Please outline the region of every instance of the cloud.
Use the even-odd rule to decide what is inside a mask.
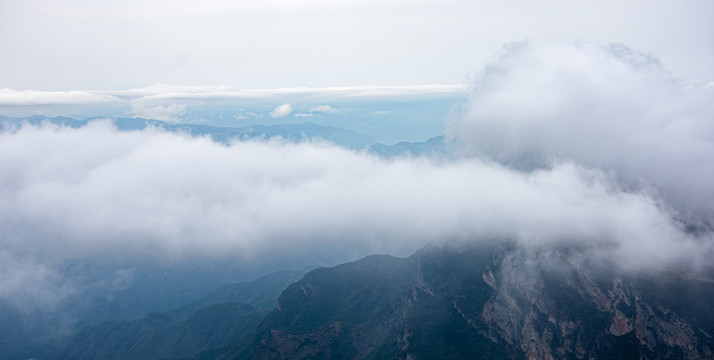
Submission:
[[[52,254],[56,259],[81,257],[101,252],[187,257],[201,254],[251,256],[277,252],[302,253],[326,249],[367,254],[375,252],[408,253],[430,242],[511,237],[532,244],[574,242],[601,252],[626,267],[649,268],[684,261],[702,265],[711,254],[710,235],[687,234],[665,204],[644,192],[624,190],[608,175],[567,162],[525,173],[474,158],[443,162],[426,159],[385,159],[324,144],[269,142],[238,142],[226,147],[207,140],[152,130],[119,133],[107,122],[96,122],[79,129],[27,126],[0,135],[0,226],[5,230],[2,251]]]
[[[174,103],[178,101],[243,100],[271,100],[282,98],[296,97],[308,100],[331,98],[372,98],[395,97],[419,97],[424,96],[457,95],[464,94],[466,90],[465,85],[442,85],[376,86],[371,85],[359,86],[329,87],[307,87],[260,89],[243,89],[227,86],[198,86],[155,84],[147,87],[121,90],[52,91],[18,90],[4,88],[0,90],[0,105],[44,105],[83,104],[105,102],[139,101],[157,103]],[[312,111],[330,113],[338,110],[329,105],[313,106]]]
[[[568,46],[538,46],[526,43],[506,45],[500,55],[483,69],[475,78],[471,95],[463,113],[457,113],[448,120],[447,136],[461,146],[465,154],[488,157],[506,165],[529,168],[546,165],[555,160],[566,160],[612,172],[626,185],[658,193],[690,221],[702,221],[711,224],[714,216],[714,166],[711,161],[714,157],[714,92],[711,87],[687,84],[677,81],[654,56],[633,50],[623,45],[585,43]]]
[[[287,104],[280,105],[275,108],[271,113],[270,111],[270,116],[274,118],[281,118],[289,116],[292,112],[292,105],[289,103],[285,103]]]
[[[75,293],[75,288],[65,282],[50,265],[40,263],[37,259],[0,249],[0,300],[7,302],[15,308],[20,310],[24,313],[29,314],[38,310],[51,310],[59,303]]]
[[[310,117],[314,116],[314,113],[333,114],[334,114],[340,111],[339,110],[330,106],[331,105],[321,105],[317,106],[312,106],[309,111],[310,112],[297,113],[293,114],[293,116],[298,117]]]
[[[254,118],[258,118],[262,116],[260,115],[250,111],[246,111],[244,108],[240,108],[238,113],[233,116],[235,120],[244,120]]]
[[[119,101],[119,99],[111,95],[96,93],[89,91],[48,91],[26,90],[18,90],[3,88],[0,91],[0,106],[25,106],[48,105],[72,105],[83,104],[106,103]]]
[[[164,106],[160,105],[156,106],[148,107],[141,102],[133,101],[132,103],[131,110],[132,116],[149,119],[170,122],[180,122],[182,117],[186,112],[186,104],[172,104]]]
[[[321,105],[319,106],[315,106],[311,108],[311,112],[319,112],[327,114],[333,114],[339,112],[339,110],[334,108],[329,105]]]
[[[113,96],[137,98],[156,101],[181,100],[245,100],[265,99],[266,100],[290,97],[308,99],[314,99],[385,98],[440,96],[457,96],[466,92],[467,87],[460,84],[429,84],[423,85],[389,86],[366,85],[358,86],[324,87],[303,87],[260,89],[243,89],[227,86],[192,86],[157,84],[143,88],[105,92]],[[324,107],[325,111],[331,109]]]
[[[329,101],[360,102],[378,99],[389,101],[413,101],[422,99],[459,98],[465,96],[467,87],[462,85],[358,86],[336,87],[304,87],[264,89],[244,89],[228,86],[198,86],[155,84],[148,87],[118,90],[49,91],[0,89],[0,110],[6,115],[22,117],[40,114],[51,116],[85,116],[89,117],[104,116],[122,116],[128,112],[138,116],[175,122],[185,114],[181,111],[187,106],[199,111],[212,109],[230,104],[262,112],[269,106],[289,103],[307,113],[319,112],[331,114],[340,110],[324,103]],[[254,113],[241,111],[238,116],[259,117]]]
[[[383,158],[322,143],[290,143],[278,141],[235,142],[229,146],[155,129],[120,133],[109,122],[95,121],[77,130],[50,125],[13,127],[0,134],[0,265],[0,297],[39,305],[48,292],[62,299],[71,287],[54,270],[63,261],[108,253],[127,257],[137,254],[161,258],[222,257],[255,257],[277,253],[297,255],[320,251],[364,255],[377,252],[405,255],[429,242],[468,241],[482,239],[514,239],[523,244],[576,246],[589,258],[629,270],[657,270],[672,265],[712,267],[714,236],[711,229],[714,128],[711,85],[682,84],[666,71],[656,57],[618,45],[541,46],[510,44],[475,77],[468,103],[447,120],[447,136],[457,152],[447,158]],[[136,110],[159,116],[180,116],[186,108],[135,102]],[[270,115],[292,115],[292,103],[284,103]],[[129,273],[117,273],[117,284],[133,279]],[[20,282],[36,284],[37,288],[17,289]]]

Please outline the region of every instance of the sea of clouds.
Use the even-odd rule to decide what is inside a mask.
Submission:
[[[533,45],[522,43],[508,45],[474,77],[469,100],[448,117],[446,138],[455,151],[447,157],[385,159],[364,151],[353,151],[325,143],[291,143],[277,140],[236,142],[227,147],[202,138],[156,130],[120,132],[108,121],[96,121],[77,129],[52,125],[11,127],[0,133],[0,260],[0,298],[39,302],[47,290],[62,294],[71,293],[71,286],[56,280],[55,268],[65,261],[110,252],[184,259],[194,256],[250,258],[277,252],[299,256],[318,249],[366,255],[377,252],[406,255],[428,243],[512,238],[524,244],[574,244],[596,259],[607,259],[626,271],[655,270],[670,266],[711,267],[713,237],[711,227],[714,210],[714,89],[711,83],[687,83],[667,72],[655,57],[617,44]]]

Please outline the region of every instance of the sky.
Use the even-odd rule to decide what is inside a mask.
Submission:
[[[711,269],[714,252],[714,120],[714,3],[707,1],[601,1],[596,3],[503,1],[496,5],[484,2],[362,1],[32,1],[0,1],[0,116],[50,115],[137,116],[167,121],[223,125],[316,121],[384,137],[386,142],[417,141],[443,134],[452,151],[445,157],[400,157],[388,159],[322,142],[248,141],[228,145],[159,130],[118,131],[109,120],[98,120],[76,130],[49,124],[5,126],[0,134],[0,299],[39,306],[78,290],[59,270],[65,262],[108,253],[169,259],[255,257],[277,252],[299,256],[317,250],[360,256],[378,252],[405,256],[426,244],[479,239],[513,239],[527,246],[576,245],[586,255],[627,271],[661,270],[673,266]]]
[[[0,114],[10,116],[68,116],[80,119],[99,116],[147,118],[164,121],[234,127],[280,123],[310,122],[365,133],[386,144],[423,141],[446,132],[445,117],[467,97],[466,91],[482,68],[494,60],[507,44],[527,41],[532,44],[618,43],[655,57],[679,82],[697,84],[714,80],[714,4],[707,0],[667,1],[603,1],[595,2],[547,1],[536,3],[511,0],[495,2],[455,0],[440,1],[272,0],[257,1],[135,0],[122,1],[52,0],[0,0],[0,107]]]
[[[86,90],[56,91],[0,89],[0,115],[23,117],[35,115],[52,116],[67,116],[77,119],[96,117],[137,117],[174,123],[209,125],[223,127],[241,127],[255,125],[294,124],[308,122],[360,132],[374,137],[381,143],[391,144],[403,141],[423,141],[433,137],[443,135],[445,129],[444,118],[457,103],[465,101],[467,90],[466,84],[450,85],[437,85],[377,86],[371,85],[312,88],[308,87],[265,89],[240,89],[228,86],[196,86],[157,84],[143,88],[118,90]]]
[[[570,43],[581,41],[618,42],[658,56],[668,69],[682,78],[698,81],[711,81],[714,77],[714,28],[714,4],[709,0],[649,1],[644,0],[581,2],[550,0],[537,3],[513,0],[495,2],[463,0],[430,1],[284,0],[245,1],[219,0],[101,0],[1,0],[0,10],[0,86],[17,90],[112,90],[142,88],[155,84],[232,86],[240,89],[380,85],[462,84],[492,58],[504,43],[523,41]]]

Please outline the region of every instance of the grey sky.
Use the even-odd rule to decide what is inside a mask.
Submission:
[[[189,85],[228,85],[239,88],[314,87],[366,85],[458,84],[488,61],[504,42],[521,41],[571,43],[575,41],[621,42],[638,49],[656,54],[671,71],[686,79],[709,81],[714,79],[714,3],[706,0],[665,1],[606,1],[588,2],[558,1],[405,1],[310,0],[306,1],[150,0],[97,1],[77,0],[0,0],[0,86],[14,89],[57,90],[138,88],[157,83]]]

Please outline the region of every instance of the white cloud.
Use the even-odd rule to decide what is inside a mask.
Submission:
[[[321,105],[319,106],[315,106],[311,108],[312,113],[313,112],[319,112],[327,114],[333,114],[339,112],[339,110],[334,108],[329,105]]]
[[[0,91],[0,106],[23,106],[46,105],[61,105],[65,104],[70,105],[100,103],[106,103],[119,101],[119,99],[110,95],[96,93],[89,91],[54,91],[18,90],[3,88]]]
[[[314,115],[314,113],[333,114],[339,112],[339,110],[330,106],[331,105],[320,105],[316,106],[311,106],[309,112],[297,113],[293,114],[294,117],[298,117],[302,118],[315,116]]]
[[[237,117],[256,118],[269,115],[264,112],[267,106],[290,103],[294,111],[299,109],[302,114],[322,113],[333,114],[341,110],[325,103],[331,101],[339,101],[344,106],[344,102],[361,102],[374,100],[397,101],[403,102],[427,99],[461,99],[467,94],[465,85],[358,86],[348,87],[252,89],[243,89],[227,86],[195,86],[156,84],[144,88],[117,90],[89,90],[78,92],[54,91],[21,91],[9,89],[0,90],[0,112],[7,116],[22,117],[34,115],[83,117],[106,116],[125,116],[125,114],[155,119],[176,122],[183,116],[185,107],[190,107],[195,110],[191,116],[203,110],[211,111],[217,107],[230,106],[238,106],[263,113],[263,115],[241,109]]]
[[[303,87],[252,89],[243,89],[227,86],[192,86],[156,84],[145,88],[100,92],[119,97],[131,97],[145,100],[160,101],[183,100],[212,100],[231,99],[235,100],[270,99],[293,97],[308,99],[356,98],[409,97],[432,96],[448,96],[464,94],[467,90],[466,85],[442,84],[410,85],[404,86],[378,86],[372,85],[329,87]],[[334,109],[324,104],[322,109],[328,111]]]
[[[285,103],[287,104],[280,105],[275,108],[271,113],[270,111],[270,116],[274,118],[281,118],[289,116],[292,112],[292,105],[289,103]]]
[[[4,88],[0,90],[0,106],[76,105],[101,104],[120,104],[131,103],[132,108],[137,108],[139,112],[147,110],[149,104],[166,108],[178,109],[177,104],[190,102],[198,104],[208,101],[279,101],[283,99],[292,99],[304,102],[312,102],[333,99],[347,99],[408,98],[443,96],[460,96],[466,93],[467,86],[461,85],[364,86],[312,88],[308,87],[264,89],[243,89],[227,86],[196,86],[157,84],[142,88],[117,90],[53,91],[19,90]],[[309,108],[311,112],[335,113],[340,110],[327,105],[320,105]]]
[[[612,171],[629,186],[644,187],[659,193],[688,219],[712,223],[714,219],[714,166],[710,160],[714,158],[714,91],[704,86],[680,84],[664,69],[656,58],[617,44],[604,45],[587,43],[570,46],[542,46],[520,43],[506,46],[500,55],[475,77],[472,94],[464,113],[450,117],[447,130],[449,137],[460,144],[471,155],[481,154],[505,164],[529,167],[547,165],[554,159],[573,160],[582,165]]]
[[[245,256],[279,252],[297,253],[326,249],[364,254],[383,252],[407,254],[428,242],[516,237],[526,243],[575,242],[630,268],[650,268],[681,261],[702,264],[712,255],[710,234],[688,235],[672,217],[667,206],[644,192],[624,192],[610,176],[569,163],[557,163],[551,168],[526,174],[473,158],[444,163],[423,159],[387,160],[326,145],[273,142],[240,142],[227,147],[202,139],[149,130],[140,132],[117,132],[107,123],[97,123],[78,129],[26,126],[14,132],[0,134],[0,225],[5,231],[1,250],[52,254],[55,259],[74,258],[104,251],[175,256],[238,254]]]
[[[132,116],[136,117],[169,122],[180,122],[182,117],[186,111],[186,104],[171,104],[164,106],[160,105],[148,107],[143,103],[138,101],[133,101],[132,103],[131,110]]]
[[[462,113],[455,112],[448,122],[448,135],[464,156],[451,159],[384,159],[323,144],[271,142],[238,142],[226,147],[203,139],[156,131],[119,132],[107,123],[96,122],[79,129],[28,125],[0,133],[0,272],[0,297],[14,298],[19,283],[37,283],[37,289],[21,289],[16,298],[29,303],[70,291],[57,278],[51,264],[104,252],[174,257],[209,256],[258,256],[273,252],[308,253],[317,249],[362,255],[377,252],[405,254],[429,242],[503,238],[520,240],[523,244],[577,244],[587,255],[631,269],[657,269],[674,263],[712,267],[712,216],[714,139],[712,85],[681,85],[652,57],[618,45],[537,46],[518,44],[509,46],[474,78],[471,96]],[[228,87],[161,87],[95,93],[131,102],[135,115],[174,121],[187,110],[182,101],[253,98],[278,103],[291,96],[321,104],[336,98],[393,96],[414,97],[457,93],[465,87],[444,86],[402,87],[302,88],[243,91]],[[290,102],[271,111],[271,116],[289,116],[294,111]],[[704,222],[696,233],[687,230],[681,219]]]

